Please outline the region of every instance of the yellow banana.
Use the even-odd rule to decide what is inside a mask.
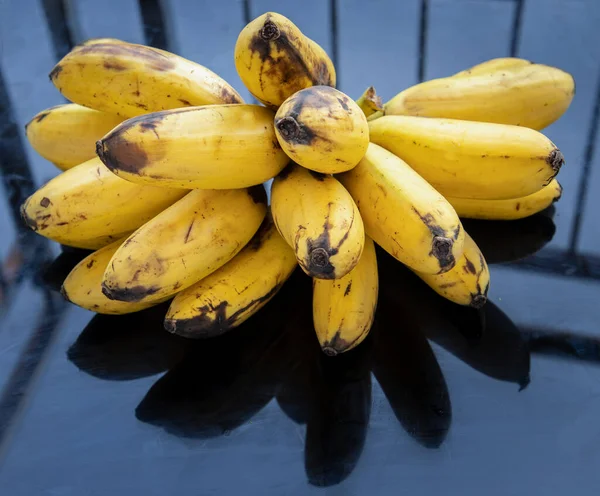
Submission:
[[[501,200],[486,200],[468,199],[447,197],[447,199],[457,212],[460,217],[476,219],[497,220],[512,220],[521,219],[535,214],[545,209],[560,199],[562,192],[562,188],[555,178],[549,185],[530,195],[520,198]]]
[[[139,311],[160,302],[123,302],[109,299],[102,293],[101,286],[103,275],[113,255],[127,238],[123,238],[100,249],[89,255],[76,265],[65,279],[61,289],[62,294],[67,300],[83,308],[102,314],[125,314]]]
[[[558,119],[568,108],[575,93],[575,83],[571,75],[556,68],[538,64],[528,64],[509,68],[483,72],[470,75],[461,75],[427,81],[411,87],[401,92],[384,105],[384,115],[410,115],[426,117],[438,117],[517,125],[539,130],[546,127]]]
[[[248,89],[259,101],[272,108],[277,108],[289,97],[298,91],[311,86],[324,85],[335,87],[336,77],[334,66],[327,54],[317,43],[307,37],[288,18],[276,13],[268,12],[253,20],[241,31],[235,46],[235,66],[242,81]]]
[[[378,111],[383,111],[383,103],[381,97],[377,95],[374,87],[370,85],[356,102],[361,109],[367,118]]]
[[[450,270],[461,256],[465,236],[459,218],[450,203],[402,160],[383,148],[371,143],[364,158],[354,169],[338,176],[357,204],[365,225],[366,234],[385,250],[397,259],[413,269],[434,274]]]
[[[503,199],[523,197],[532,194],[548,184],[556,176],[564,162],[564,157],[557,147],[544,135],[531,129],[510,125],[445,119],[404,116],[385,116],[369,123],[371,141],[398,155],[445,196],[478,199]]]
[[[130,233],[184,196],[187,190],[138,185],[124,180],[111,173],[97,157],[62,173],[44,185],[25,201],[21,208],[22,216],[29,227],[40,234],[65,245],[89,249],[98,249]]]
[[[150,302],[157,301],[183,290],[210,274],[233,258],[252,237],[259,227],[266,213],[266,195],[263,185],[251,188],[232,190],[195,190],[145,224],[132,234],[114,254],[104,274],[101,290],[108,298],[128,302]]]
[[[362,342],[368,334],[372,325],[377,304],[378,294],[378,279],[377,262],[374,244],[370,238],[366,237],[364,249],[360,259],[355,268],[341,279],[331,280],[313,279],[313,315],[314,327],[323,352],[331,356],[350,350]]]
[[[173,333],[187,337],[201,338],[219,335],[238,326],[261,309],[279,290],[290,276],[297,265],[293,251],[279,234],[269,214],[259,230],[245,248],[227,263],[208,276],[178,294],[170,305],[165,320],[165,328]]]
[[[490,74],[496,71],[510,70],[530,65],[534,63],[525,59],[510,57],[498,58],[488,60],[453,75],[452,77],[457,77],[481,75],[485,75]]]
[[[232,103],[243,103],[241,96],[225,81],[207,68],[171,53],[149,47],[116,40],[98,39],[76,47],[61,60],[50,73],[50,79],[63,95],[73,102],[97,110],[117,114],[125,118],[162,110],[191,106]]]
[[[353,168],[365,154],[369,141],[368,123],[364,114],[358,105],[342,92],[327,86],[315,86],[299,91],[286,100],[279,108],[275,117],[275,131],[280,144],[286,154],[303,167],[322,173],[339,173]]]
[[[94,110],[75,104],[64,104],[44,110],[33,117],[26,127],[26,133],[28,140],[34,149],[44,158],[55,164],[60,170],[65,170],[82,163],[95,157],[95,142],[124,120],[120,116]]]
[[[487,297],[490,281],[490,276],[487,264],[480,250],[471,237],[466,233],[463,256],[457,261],[455,268],[445,273],[437,275],[427,274],[415,271],[420,278],[440,295],[458,304],[481,308],[487,301]]]
[[[273,123],[274,113],[265,107],[254,105],[211,105],[153,113],[127,120],[117,127],[97,143],[97,153],[108,168],[121,177],[133,182],[184,188],[225,189],[246,187],[262,183],[278,174],[289,161],[276,139]]]
[[[314,278],[331,279],[339,279],[352,270],[358,262],[363,249],[365,240],[363,223],[355,203],[349,193],[334,177],[313,172],[291,163],[273,182],[271,193],[271,205],[274,221],[280,234],[294,250],[298,262],[304,272]]]

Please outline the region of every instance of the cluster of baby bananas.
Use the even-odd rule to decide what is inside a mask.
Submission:
[[[71,103],[48,109],[33,117],[26,134],[34,149],[65,171],[43,186],[22,205],[23,219],[35,232],[65,245],[96,250],[75,267],[63,283],[63,295],[75,304],[100,313],[129,313],[172,299],[164,325],[168,330],[187,337],[215,336],[237,326],[267,304],[298,266],[313,279],[314,326],[323,351],[332,355],[352,349],[365,338],[373,322],[378,296],[378,274],[374,242],[416,273],[437,292],[458,304],[479,307],[485,303],[489,286],[489,269],[478,247],[462,227],[459,217],[513,220],[543,210],[560,196],[561,188],[554,178],[564,161],[559,149],[539,131],[557,119],[568,107],[574,94],[573,77],[558,69],[513,58],[492,60],[450,77],[425,82],[405,90],[384,105],[371,87],[356,101],[336,89],[335,67],[323,49],[283,16],[268,12],[249,23],[241,32],[235,47],[235,63],[239,76],[260,104],[247,104],[229,84],[205,67],[165,51],[112,39],[94,39],[76,47],[50,72],[50,80]],[[273,178],[270,207],[263,183]]]

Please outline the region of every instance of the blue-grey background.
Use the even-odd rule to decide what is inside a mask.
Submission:
[[[67,361],[65,351],[91,317],[90,313],[52,300],[26,274],[3,293],[0,314],[0,389],[12,415],[0,417],[0,493],[12,496],[130,494],[261,494],[300,495],[321,493],[334,495],[399,494],[529,495],[596,494],[600,487],[600,370],[596,365],[538,357],[532,360],[532,384],[520,394],[514,384],[495,381],[476,372],[434,344],[452,399],[454,420],[448,439],[438,450],[429,450],[414,442],[394,419],[388,404],[374,381],[371,421],[364,451],[355,471],[340,485],[324,490],[307,485],[303,469],[304,432],[270,403],[248,424],[223,437],[204,441],[184,440],[136,420],[133,410],[157,376],[124,383],[106,382],[84,374]],[[71,44],[93,37],[112,37],[164,47],[215,70],[249,98],[234,69],[233,48],[237,35],[247,20],[272,9],[291,18],[307,35],[321,44],[337,63],[339,88],[356,99],[369,84],[386,100],[420,80],[449,75],[489,58],[513,55],[560,67],[575,75],[577,94],[568,113],[544,132],[562,149],[567,161],[558,178],[565,190],[554,217],[557,229],[553,241],[537,255],[519,264],[492,267],[491,299],[520,326],[598,337],[600,224],[598,220],[600,181],[600,0],[181,0],[0,0],[0,71],[6,97],[1,132],[11,134],[9,114],[16,120],[24,152],[23,159],[38,186],[58,173],[52,165],[36,155],[24,140],[23,125],[39,110],[65,102],[46,75]],[[23,255],[8,201],[0,200],[0,257],[5,275],[10,275]],[[43,312],[54,312],[57,325],[39,330]],[[14,374],[23,363],[30,364],[25,380]],[[256,471],[256,461],[274,470]],[[38,249],[56,253],[56,247],[49,245]],[[3,149],[3,164],[13,158]],[[20,178],[11,175],[8,184],[18,184]],[[34,365],[27,361],[30,353],[37,357]]]

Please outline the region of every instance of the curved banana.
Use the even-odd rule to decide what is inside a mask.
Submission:
[[[361,343],[367,336],[373,323],[378,297],[378,279],[377,262],[374,244],[370,238],[366,237],[364,249],[359,262],[353,270],[340,279],[336,280],[313,279],[313,315],[314,327],[322,350],[328,355],[333,356],[351,349]]]
[[[549,185],[530,195],[520,198],[501,200],[486,200],[468,199],[447,197],[447,199],[457,212],[460,217],[476,219],[497,220],[514,220],[528,217],[542,211],[560,199],[562,192],[562,188],[555,178]]]
[[[55,164],[60,170],[65,170],[82,163],[95,157],[95,142],[124,120],[120,116],[94,110],[75,104],[65,104],[53,107],[40,112],[26,124],[26,135],[31,146],[44,158]]]
[[[28,226],[39,234],[65,245],[88,249],[98,249],[130,233],[184,196],[187,190],[138,185],[124,180],[116,176],[107,169],[97,157],[62,173],[44,185],[25,201],[21,208],[23,218]]]
[[[257,312],[274,297],[297,266],[293,251],[278,233],[269,214],[259,230],[245,248],[227,263],[208,276],[178,294],[170,305],[165,320],[165,328],[171,332],[187,337],[200,338],[216,336],[238,326]]]
[[[385,250],[397,259],[413,269],[434,274],[450,270],[461,256],[465,236],[459,218],[450,204],[435,189],[399,158],[382,148],[371,143],[363,160],[352,170],[338,176],[357,204],[365,225],[366,234]]]
[[[358,105],[342,92],[327,86],[315,86],[299,91],[285,101],[279,108],[275,117],[275,130],[279,143],[286,154],[303,167],[322,173],[339,173],[353,168],[364,156],[369,142],[368,124],[365,116]]]
[[[508,57],[504,58],[498,58],[487,60],[468,69],[458,72],[451,77],[458,77],[490,74],[497,71],[510,70],[530,65],[534,63],[528,60],[514,57]]]
[[[271,205],[274,221],[281,235],[294,250],[298,262],[304,272],[314,278],[331,279],[339,279],[352,270],[357,264],[363,250],[365,239],[363,222],[356,205],[349,193],[334,177],[313,172],[291,163],[273,182],[271,192]]]
[[[357,105],[361,108],[366,117],[369,117],[375,113],[383,110],[383,102],[380,96],[377,95],[374,87],[371,86],[365,90],[365,92],[356,101]]]
[[[157,111],[191,106],[232,103],[243,103],[241,96],[225,81],[207,68],[169,52],[118,40],[97,39],[77,46],[60,61],[50,73],[50,79],[63,95],[73,102],[97,110],[117,114],[126,118]]]
[[[104,314],[125,314],[139,311],[159,303],[160,302],[123,302],[109,299],[102,293],[101,286],[103,275],[113,255],[127,238],[123,238],[96,251],[85,258],[74,267],[63,282],[61,292],[67,300],[85,309]]]
[[[457,261],[455,268],[445,273],[437,275],[427,274],[415,271],[420,278],[440,295],[458,304],[481,308],[487,301],[487,297],[490,281],[490,276],[487,264],[482,253],[471,237],[466,233],[463,256]]]
[[[255,105],[212,105],[153,113],[126,120],[97,143],[97,153],[108,168],[121,177],[132,182],[184,188],[225,189],[246,187],[262,183],[278,174],[289,161],[276,139],[273,123],[274,112],[264,107]]]
[[[385,116],[369,123],[371,141],[398,155],[445,196],[478,199],[503,199],[523,197],[532,194],[548,184],[556,176],[564,162],[564,157],[558,148],[543,134],[528,128],[498,124],[445,119],[404,116]]]
[[[247,189],[229,190],[195,190],[145,224],[132,234],[114,254],[104,274],[101,290],[108,298],[128,302],[154,302],[170,296],[190,286],[225,264],[241,250],[257,231],[266,213],[266,195],[263,185]]]
[[[483,68],[481,73],[476,69],[474,75],[461,75],[427,81],[408,88],[397,95],[384,105],[384,115],[409,115],[427,117],[438,117],[517,125],[539,130],[546,127],[558,119],[568,108],[575,93],[575,85],[573,77],[569,74],[556,68],[538,64],[527,64],[506,69],[498,69],[490,72]]]
[[[289,97],[298,91],[311,86],[324,85],[335,87],[336,75],[334,66],[327,54],[317,43],[307,37],[288,18],[276,13],[268,12],[251,21],[240,33],[235,46],[235,65],[242,82],[257,99],[267,106],[277,108]]]

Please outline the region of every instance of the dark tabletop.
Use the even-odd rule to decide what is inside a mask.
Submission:
[[[0,261],[0,494],[12,496],[165,495],[310,495],[462,494],[467,495],[596,495],[600,489],[600,225],[598,219],[600,184],[600,3],[596,0],[528,0],[280,1],[260,0],[77,1],[0,0]],[[85,254],[61,248],[25,230],[18,218],[18,203],[57,171],[34,154],[23,139],[22,125],[39,110],[63,101],[47,80],[47,72],[70,45],[92,36],[112,36],[167,47],[210,67],[240,87],[231,58],[234,40],[245,19],[273,8],[288,16],[329,51],[338,65],[341,89],[356,98],[372,82],[385,99],[420,79],[448,75],[488,58],[513,54],[561,67],[575,74],[577,95],[568,114],[546,131],[568,159],[559,177],[566,193],[554,208],[521,222],[464,222],[491,265],[490,303],[480,312],[452,305],[437,296],[386,254],[378,251],[381,285],[376,321],[368,339],[353,351],[333,359],[321,353],[311,327],[311,281],[298,271],[264,310],[239,328],[217,339],[190,342],[162,330],[164,305],[128,316],[98,316],[65,303],[57,291],[66,273]]]

